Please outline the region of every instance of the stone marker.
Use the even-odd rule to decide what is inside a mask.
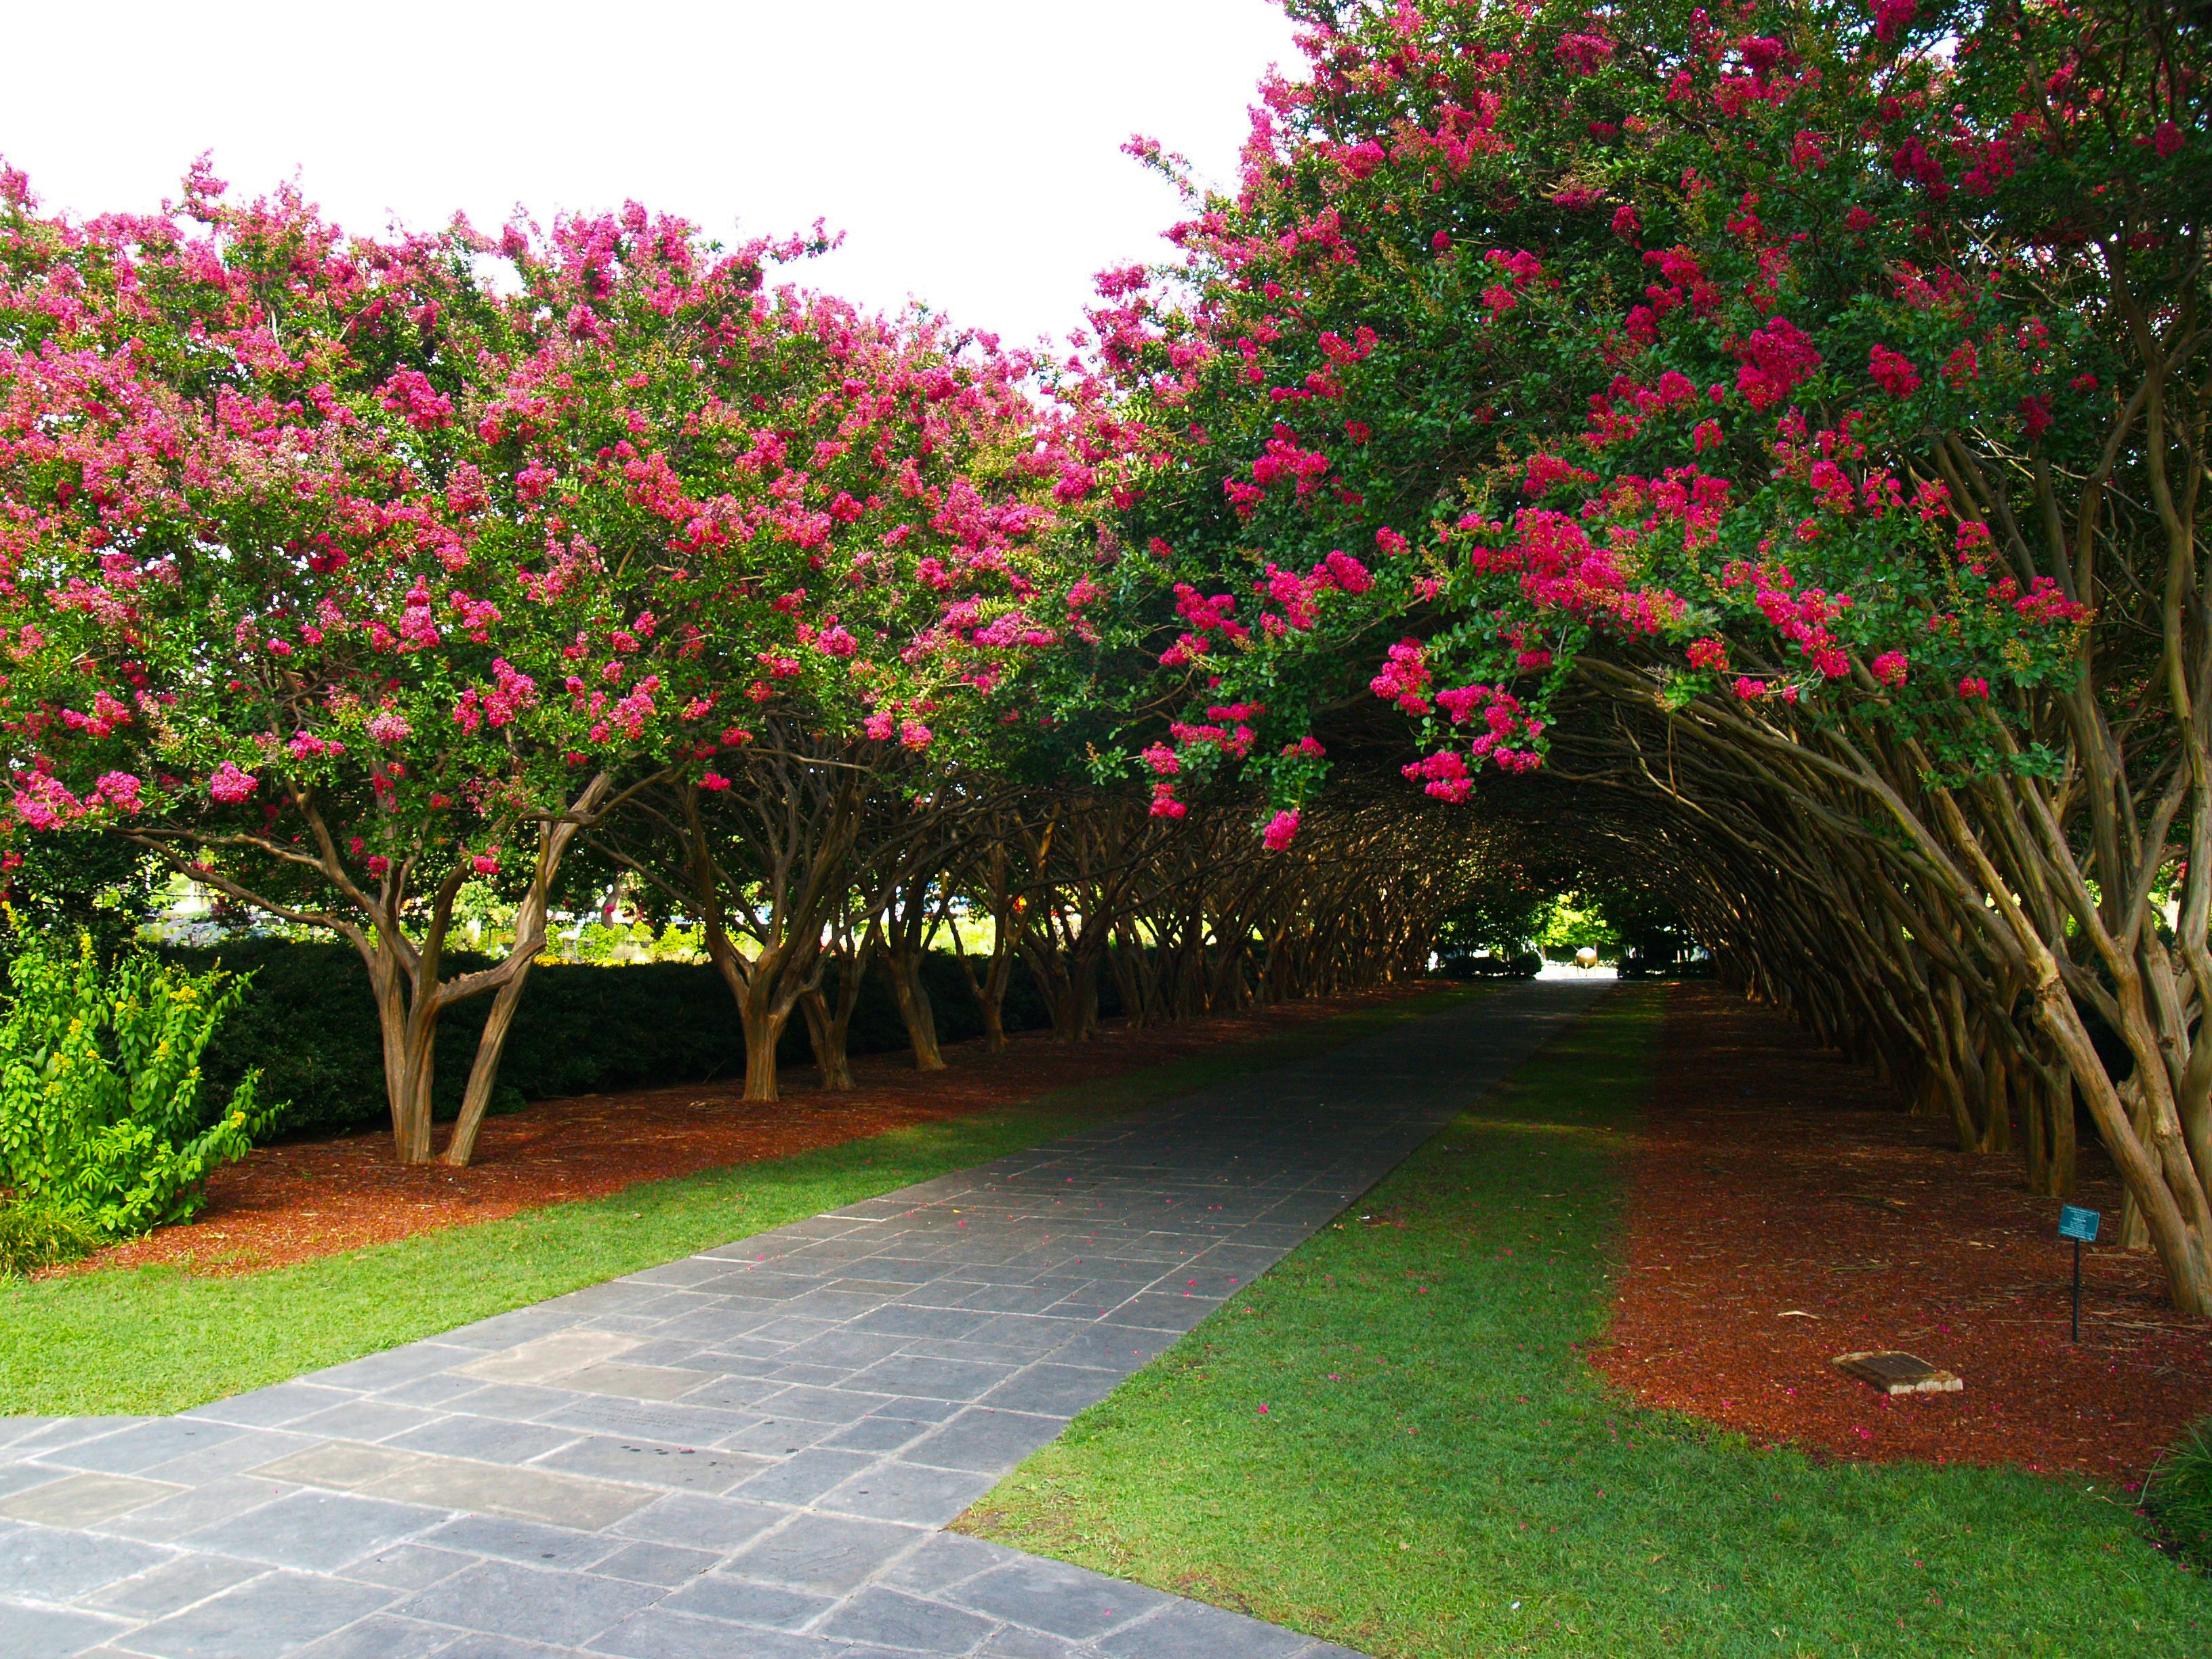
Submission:
[[[1955,1392],[1963,1389],[1962,1379],[1952,1372],[1937,1369],[1915,1356],[1895,1351],[1851,1352],[1836,1357],[1832,1363],[1846,1374],[1893,1396],[1917,1393]]]

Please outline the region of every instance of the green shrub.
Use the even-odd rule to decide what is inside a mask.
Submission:
[[[0,1276],[21,1276],[81,1258],[97,1248],[102,1240],[97,1231],[76,1218],[42,1206],[23,1203],[0,1205]]]
[[[2200,1566],[2212,1571],[2212,1417],[2200,1421],[2161,1455],[2144,1488],[2144,1507],[2182,1553]]]
[[[216,1111],[203,1103],[202,1053],[246,989],[243,981],[218,970],[194,975],[143,954],[127,954],[103,970],[90,936],[81,934],[73,958],[37,945],[16,957],[8,970],[14,997],[0,1025],[0,1181],[11,1188],[15,1204],[60,1214],[109,1237],[136,1234],[195,1212],[209,1171],[242,1155],[275,1115],[258,1103],[258,1074],[248,1071]]]
[[[657,962],[617,966],[542,964],[532,969],[504,1051],[494,1109],[587,1092],[743,1077],[744,1048],[733,1002],[719,971],[708,963]],[[263,1097],[283,1103],[273,1133],[324,1131],[387,1123],[380,1034],[365,969],[349,945],[246,938],[215,950],[165,948],[164,959],[200,972],[220,963],[252,975],[252,985],[208,1050],[204,1065],[210,1088],[231,1087],[258,1069]],[[483,997],[448,1010],[440,1021],[433,1103],[441,1120],[455,1115],[490,999]],[[922,975],[945,1043],[981,1035],[981,1015],[950,951],[927,957]],[[848,1045],[854,1055],[902,1050],[908,1038],[880,974],[871,973],[856,1008]],[[1045,1025],[1046,1008],[1025,969],[1016,969],[1004,1010],[1009,1031]],[[801,1079],[812,1058],[801,1019],[793,1017],[779,1047],[779,1061]],[[448,974],[489,965],[489,959],[449,951],[443,961]],[[1101,986],[1102,1012],[1116,1012],[1110,975]]]

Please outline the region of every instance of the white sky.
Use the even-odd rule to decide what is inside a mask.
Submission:
[[[494,230],[519,201],[545,223],[558,211],[607,210],[631,197],[723,234],[800,229],[819,215],[848,234],[844,249],[799,268],[799,279],[881,307],[916,297],[1018,344],[1079,325],[1092,272],[1109,264],[1165,256],[1158,232],[1177,216],[1174,191],[1118,150],[1133,131],[1158,137],[1217,181],[1231,179],[1260,73],[1297,60],[1285,20],[1263,0],[933,0],[770,5],[750,0],[505,4],[402,0],[347,6],[249,0],[118,0],[98,6],[13,2],[2,9],[12,69],[0,107],[0,155],[26,171],[46,206],[82,213],[154,209],[203,149],[239,196],[260,192],[297,171],[307,196],[350,229],[441,226],[457,207]]]

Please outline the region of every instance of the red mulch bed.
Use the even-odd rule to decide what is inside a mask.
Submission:
[[[400,1167],[386,1132],[368,1131],[263,1146],[210,1177],[204,1209],[192,1220],[106,1249],[63,1272],[160,1263],[212,1273],[258,1270],[453,1225],[495,1220],[542,1205],[604,1195],[634,1183],[795,1153],[900,1127],[976,1113],[1067,1085],[1139,1068],[1429,988],[1412,986],[1135,1031],[1109,1023],[1097,1040],[1077,1048],[1054,1043],[1044,1032],[1015,1035],[1006,1054],[990,1056],[978,1042],[945,1047],[946,1071],[920,1075],[905,1053],[856,1059],[857,1091],[833,1094],[811,1086],[812,1066],[787,1070],[782,1100],[766,1105],[744,1103],[741,1081],[676,1085],[550,1101],[485,1121],[471,1167]]]
[[[1767,1442],[1793,1441],[1820,1455],[1863,1460],[2011,1464],[2133,1483],[2185,1425],[2212,1408],[2212,1325],[2178,1316],[2165,1302],[2156,1258],[2100,1244],[2084,1251],[2081,1342],[2069,1341],[2071,1249],[2055,1237],[2057,1201],[2027,1195],[2018,1157],[1959,1154],[1948,1122],[1904,1115],[1875,1073],[1811,1044],[1790,1019],[1709,987],[1682,987],[1671,993],[1658,1079],[1632,1174],[1619,1304],[1609,1342],[1593,1363],[1646,1403],[1686,1412]],[[1888,1399],[1832,1368],[1838,1353],[1900,1348],[1963,1378],[1963,1393]],[[2118,1231],[2122,1191],[2100,1148],[2082,1146],[2078,1202],[2102,1212],[2106,1238]]]

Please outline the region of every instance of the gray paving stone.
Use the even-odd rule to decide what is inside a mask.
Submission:
[[[1130,1372],[1139,1370],[1173,1346],[1178,1339],[1175,1334],[1126,1327],[1097,1327],[1066,1342],[1048,1357],[1061,1365],[1091,1366]]]
[[[612,1553],[623,1540],[596,1532],[585,1532],[502,1517],[469,1516],[454,1519],[421,1535],[416,1543],[444,1550],[559,1569],[580,1569],[592,1565]]]
[[[154,1466],[217,1444],[239,1434],[239,1428],[216,1422],[173,1418],[153,1420],[49,1453],[46,1461],[79,1469],[120,1474],[142,1474]]]
[[[928,1468],[891,1459],[874,1465],[816,1500],[819,1509],[934,1528],[946,1525],[996,1484],[994,1475]]]
[[[186,1547],[288,1567],[328,1571],[436,1525],[446,1518],[441,1510],[346,1493],[309,1491],[292,1493],[262,1506],[190,1533],[176,1540]]]
[[[821,1443],[825,1447],[842,1449],[881,1452],[894,1451],[927,1431],[926,1425],[911,1419],[871,1416],[863,1418],[825,1437]]]
[[[338,1576],[399,1590],[420,1589],[452,1575],[475,1562],[475,1555],[412,1543],[401,1543],[372,1552],[336,1570]]]
[[[266,1565],[197,1553],[173,1556],[141,1573],[112,1584],[81,1603],[89,1609],[137,1621],[159,1619],[267,1571]]]
[[[737,1553],[726,1565],[728,1572],[833,1595],[850,1591],[868,1579],[885,1562],[923,1539],[921,1529],[867,1520],[802,1512],[787,1525]]]
[[[612,1537],[641,1540],[725,1553],[757,1537],[788,1516],[789,1510],[730,1498],[692,1493],[670,1493],[653,1501],[625,1519],[613,1529]]]
[[[939,1532],[933,1534],[878,1577],[879,1583],[917,1595],[934,1595],[950,1586],[1002,1565],[1023,1559],[1021,1553],[1001,1546],[957,1534]]]
[[[660,1589],[580,1572],[548,1571],[487,1560],[402,1602],[392,1609],[396,1614],[479,1632],[577,1647],[661,1597]]]
[[[160,1659],[280,1659],[383,1607],[393,1596],[388,1589],[295,1571],[278,1570],[131,1633],[130,1648]]]
[[[1094,1650],[1106,1659],[1287,1659],[1312,1649],[1310,1637],[1246,1618],[1229,1611],[1188,1601],[1176,1601],[1141,1622],[1124,1627],[1097,1640]]]
[[[287,1426],[295,1433],[325,1438],[376,1443],[443,1419],[438,1413],[419,1407],[391,1403],[382,1399],[358,1398],[306,1418]]]
[[[387,1443],[407,1449],[505,1463],[520,1463],[541,1457],[577,1440],[576,1431],[465,1414],[428,1418],[422,1424],[392,1437]]]
[[[732,1452],[695,1448],[644,1439],[589,1437],[574,1439],[554,1453],[539,1460],[538,1466],[618,1481],[677,1490],[711,1492],[723,1492],[772,1465],[765,1458]]]
[[[95,1615],[83,1611],[27,1607],[0,1600],[0,1652],[11,1659],[66,1659],[129,1629],[127,1621]]]
[[[49,1478],[0,1498],[0,1517],[46,1526],[87,1527],[143,1509],[187,1490],[177,1485],[160,1482],[138,1476],[49,1468]]]
[[[657,1543],[640,1542],[627,1545],[596,1565],[593,1571],[603,1576],[672,1588],[683,1585],[713,1570],[720,1559],[717,1553]]]
[[[447,1346],[434,1342],[422,1342],[388,1350],[307,1375],[300,1381],[319,1385],[367,1392],[389,1389],[468,1362],[477,1356],[470,1349]]]
[[[128,1540],[28,1525],[0,1533],[0,1592],[31,1601],[69,1602],[124,1578],[137,1575],[171,1558],[169,1552]]]
[[[447,1627],[378,1613],[353,1624],[299,1650],[299,1659],[431,1659],[453,1651],[459,1633]]]
[[[1017,1368],[1011,1364],[965,1362],[902,1353],[855,1374],[855,1388],[901,1395],[909,1395],[960,1402],[972,1401],[1005,1381]]]
[[[311,1382],[278,1382],[267,1389],[254,1389],[252,1394],[234,1394],[226,1401],[216,1401],[210,1405],[196,1405],[183,1416],[213,1422],[235,1422],[251,1429],[275,1429],[355,1398],[346,1389],[328,1389]]]
[[[811,1449],[783,1459],[734,1488],[734,1496],[753,1501],[796,1504],[807,1504],[870,1465],[873,1459],[865,1452]]]
[[[100,1532],[151,1543],[167,1543],[191,1532],[248,1511],[295,1489],[285,1484],[250,1474],[220,1479],[179,1492],[174,1496],[100,1523]]]
[[[1011,1469],[1030,1454],[1057,1437],[1066,1419],[1060,1416],[1027,1413],[978,1407],[969,1408],[921,1437],[902,1453],[902,1462],[995,1476]]]
[[[993,1621],[939,1602],[915,1597],[872,1584],[843,1601],[818,1627],[822,1634],[925,1653],[957,1656],[969,1653],[993,1629]]]
[[[1054,1635],[1079,1641],[1096,1638],[1167,1606],[1172,1599],[1161,1593],[1055,1561],[1027,1558],[989,1571],[945,1592],[945,1598],[955,1604]]]
[[[674,1613],[797,1632],[837,1604],[831,1597],[791,1589],[783,1586],[717,1573],[693,1579],[660,1604]]]
[[[1058,1416],[1072,1416],[1103,1399],[1122,1379],[1123,1372],[1095,1367],[1075,1367],[1048,1360],[1025,1367],[981,1398],[981,1405],[991,1408]]]
[[[686,1615],[653,1607],[594,1640],[590,1652],[633,1659],[863,1659],[850,1645],[825,1638],[773,1631]]]

